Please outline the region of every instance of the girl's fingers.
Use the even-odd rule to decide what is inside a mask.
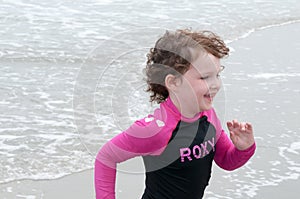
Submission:
[[[253,132],[252,125],[251,123],[242,122],[240,123],[235,119],[231,121],[229,121],[227,122],[227,126],[229,130],[229,131],[233,131],[236,135],[240,135],[239,134],[244,132],[251,133]]]
[[[248,132],[252,132],[253,131],[252,124],[250,123],[246,123],[246,131]]]
[[[228,128],[231,132],[233,129],[233,123],[229,121],[228,120],[227,125]]]
[[[239,128],[240,125],[236,119],[234,119],[233,122],[233,128]]]
[[[246,123],[242,122],[241,124],[240,122],[240,130],[242,131],[246,131]]]

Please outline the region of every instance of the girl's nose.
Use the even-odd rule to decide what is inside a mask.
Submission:
[[[210,84],[209,88],[213,90],[219,90],[219,89],[221,85],[221,83],[220,79],[216,78],[214,80],[210,82]]]

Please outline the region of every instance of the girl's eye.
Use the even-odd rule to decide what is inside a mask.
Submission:
[[[202,80],[208,79],[208,76],[204,77],[199,78]]]

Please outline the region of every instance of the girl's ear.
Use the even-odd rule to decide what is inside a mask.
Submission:
[[[168,74],[165,78],[165,85],[168,90],[170,90],[175,91],[180,84],[181,83],[180,78],[175,76],[171,74]]]

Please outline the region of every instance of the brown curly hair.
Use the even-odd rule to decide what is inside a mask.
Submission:
[[[177,30],[174,32],[166,31],[164,35],[160,38],[159,38],[155,44],[155,47],[150,49],[150,51],[147,55],[147,63],[145,71],[146,75],[146,80],[148,87],[146,91],[151,93],[150,98],[150,102],[154,102],[161,103],[169,96],[169,92],[165,86],[165,78],[169,73],[177,77],[181,74],[183,74],[188,71],[192,62],[195,60],[196,56],[192,52],[193,49],[198,49],[204,51],[213,55],[218,58],[222,58],[228,54],[229,50],[222,39],[211,31],[204,31],[194,32],[188,29],[184,29],[182,30]]]

